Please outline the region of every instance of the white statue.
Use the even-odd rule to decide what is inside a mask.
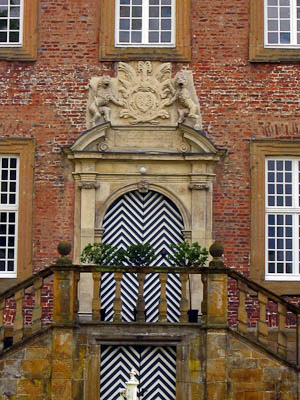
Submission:
[[[120,389],[120,400],[138,400],[137,394],[139,381],[138,381],[136,377],[137,373],[133,368],[130,373],[130,379],[124,384],[126,384],[126,388],[124,388]]]

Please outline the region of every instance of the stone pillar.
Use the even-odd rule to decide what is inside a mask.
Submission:
[[[228,293],[228,284],[227,286],[228,276],[222,270],[225,266],[221,258],[223,253],[223,247],[220,243],[216,242],[210,247],[210,253],[214,259],[209,264],[209,268],[216,271],[213,273],[207,273],[206,280],[206,287],[204,291],[206,297],[204,300],[206,311],[205,320],[207,327],[227,327],[227,315]]]
[[[227,384],[226,367],[227,345],[227,332],[226,328],[227,324],[227,274],[223,273],[221,269],[225,267],[221,257],[223,253],[223,246],[219,243],[215,242],[210,248],[210,253],[214,259],[209,263],[209,268],[214,268],[217,273],[208,273],[205,280],[205,301],[206,313],[205,317],[207,327],[206,350],[206,394],[208,399],[223,399],[227,398]],[[218,274],[218,268],[220,271]]]
[[[73,342],[74,330],[74,326],[77,316],[77,285],[79,272],[75,271],[70,261],[66,256],[68,252],[62,253],[62,256],[53,268],[54,272],[53,315],[52,348],[52,363],[51,386],[51,400],[59,400],[64,399],[69,400],[73,399],[73,376],[75,347]]]
[[[80,251],[82,251],[87,244],[95,242],[95,217],[96,195],[96,190],[101,186],[97,180],[97,175],[95,172],[95,160],[89,160],[82,166],[83,172],[80,173],[80,180],[78,185],[81,190],[80,225]],[[91,315],[93,297],[92,293],[93,283],[91,274],[81,274],[80,284],[79,288],[80,306],[79,313],[83,315]]]
[[[200,171],[198,171],[199,166],[194,166],[193,171],[194,175],[189,185],[189,189],[191,190],[191,210],[192,220],[191,243],[198,242],[203,247],[211,244],[212,218],[211,208],[212,196],[211,184],[209,180],[210,176],[206,175],[206,165],[203,164]],[[203,286],[199,275],[190,276],[192,299],[192,308],[201,310],[201,305],[203,298]]]
[[[75,323],[77,319],[77,285],[79,272],[72,267],[71,261],[67,257],[72,247],[65,242],[61,242],[58,247],[58,250],[62,256],[57,261],[56,266],[53,267],[54,273],[53,302],[53,324],[62,324],[71,325]]]

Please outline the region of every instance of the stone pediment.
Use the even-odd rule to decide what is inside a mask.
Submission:
[[[215,155],[219,152],[206,136],[202,128],[202,123],[199,102],[197,98],[191,71],[181,70],[172,79],[171,63],[165,63],[144,61],[128,63],[119,62],[117,68],[117,76],[112,78],[106,75],[91,78],[89,85],[89,94],[86,117],[88,129],[82,133],[68,151],[75,153],[90,152],[97,153],[99,158],[109,158],[111,154],[126,154],[171,155],[190,154]]]
[[[112,77],[105,75],[91,78],[89,84],[89,93],[86,116],[87,128],[91,128],[103,122],[111,122],[112,126],[174,126],[183,123],[198,130],[202,130],[202,122],[199,103],[194,85],[192,71],[184,69],[180,71],[172,79],[171,63],[165,63],[144,61],[128,63],[120,62],[117,67],[117,77]]]
[[[108,122],[106,122],[84,131],[70,148],[71,152],[89,152],[104,153],[108,154],[113,153],[125,153],[172,154],[208,154],[213,155],[219,153],[218,150],[206,136],[204,131],[198,131],[181,123],[176,127],[165,126],[141,127],[136,126],[132,127],[124,126],[114,127]]]

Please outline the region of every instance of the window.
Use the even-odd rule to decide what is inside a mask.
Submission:
[[[300,159],[296,158],[266,158],[266,224],[266,279],[283,280],[300,279],[299,261],[300,219],[300,193],[299,188],[300,182],[299,178],[300,174]]]
[[[300,45],[300,0],[265,0],[265,45],[272,47],[296,47]]]
[[[285,61],[296,61],[300,60],[300,0],[250,0],[250,38],[249,55],[250,61],[257,61],[261,62],[268,61],[272,62]]]
[[[117,46],[172,46],[176,43],[174,39],[175,9],[174,4],[176,0],[116,0],[116,33],[115,42]]]
[[[33,190],[34,145],[33,139],[2,139],[0,141],[0,279],[0,292],[16,282],[15,277],[19,282],[32,274],[32,267],[31,263],[32,255],[32,212]],[[10,278],[8,282],[5,278]]]
[[[19,168],[19,159],[15,156],[0,155],[0,276],[5,277],[16,277],[17,245],[17,233],[18,211],[18,190],[19,186],[18,182]]]
[[[191,55],[190,20],[191,0],[101,0],[100,17],[100,59],[113,61],[128,60],[139,60],[143,59],[165,61],[190,61]]]
[[[22,46],[22,37],[23,15],[23,0],[0,0],[0,46]]]
[[[0,59],[14,60],[33,61],[37,59],[37,16],[38,0],[0,0]]]
[[[250,149],[251,173],[251,254],[250,277],[266,287],[280,294],[299,294],[300,268],[300,141],[265,140],[251,140]]]

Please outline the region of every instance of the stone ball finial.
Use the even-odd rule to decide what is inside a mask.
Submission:
[[[216,241],[210,246],[209,251],[210,253],[213,258],[218,258],[222,257],[222,256],[224,252],[224,248],[220,241]]]
[[[71,252],[72,247],[70,243],[66,241],[62,241],[58,244],[57,249],[58,253],[62,256],[66,256],[70,254]]]
[[[72,261],[67,257],[71,252],[72,247],[70,243],[65,241],[62,241],[58,244],[57,249],[57,250],[60,255],[56,262],[56,265],[68,265],[72,264]]]

